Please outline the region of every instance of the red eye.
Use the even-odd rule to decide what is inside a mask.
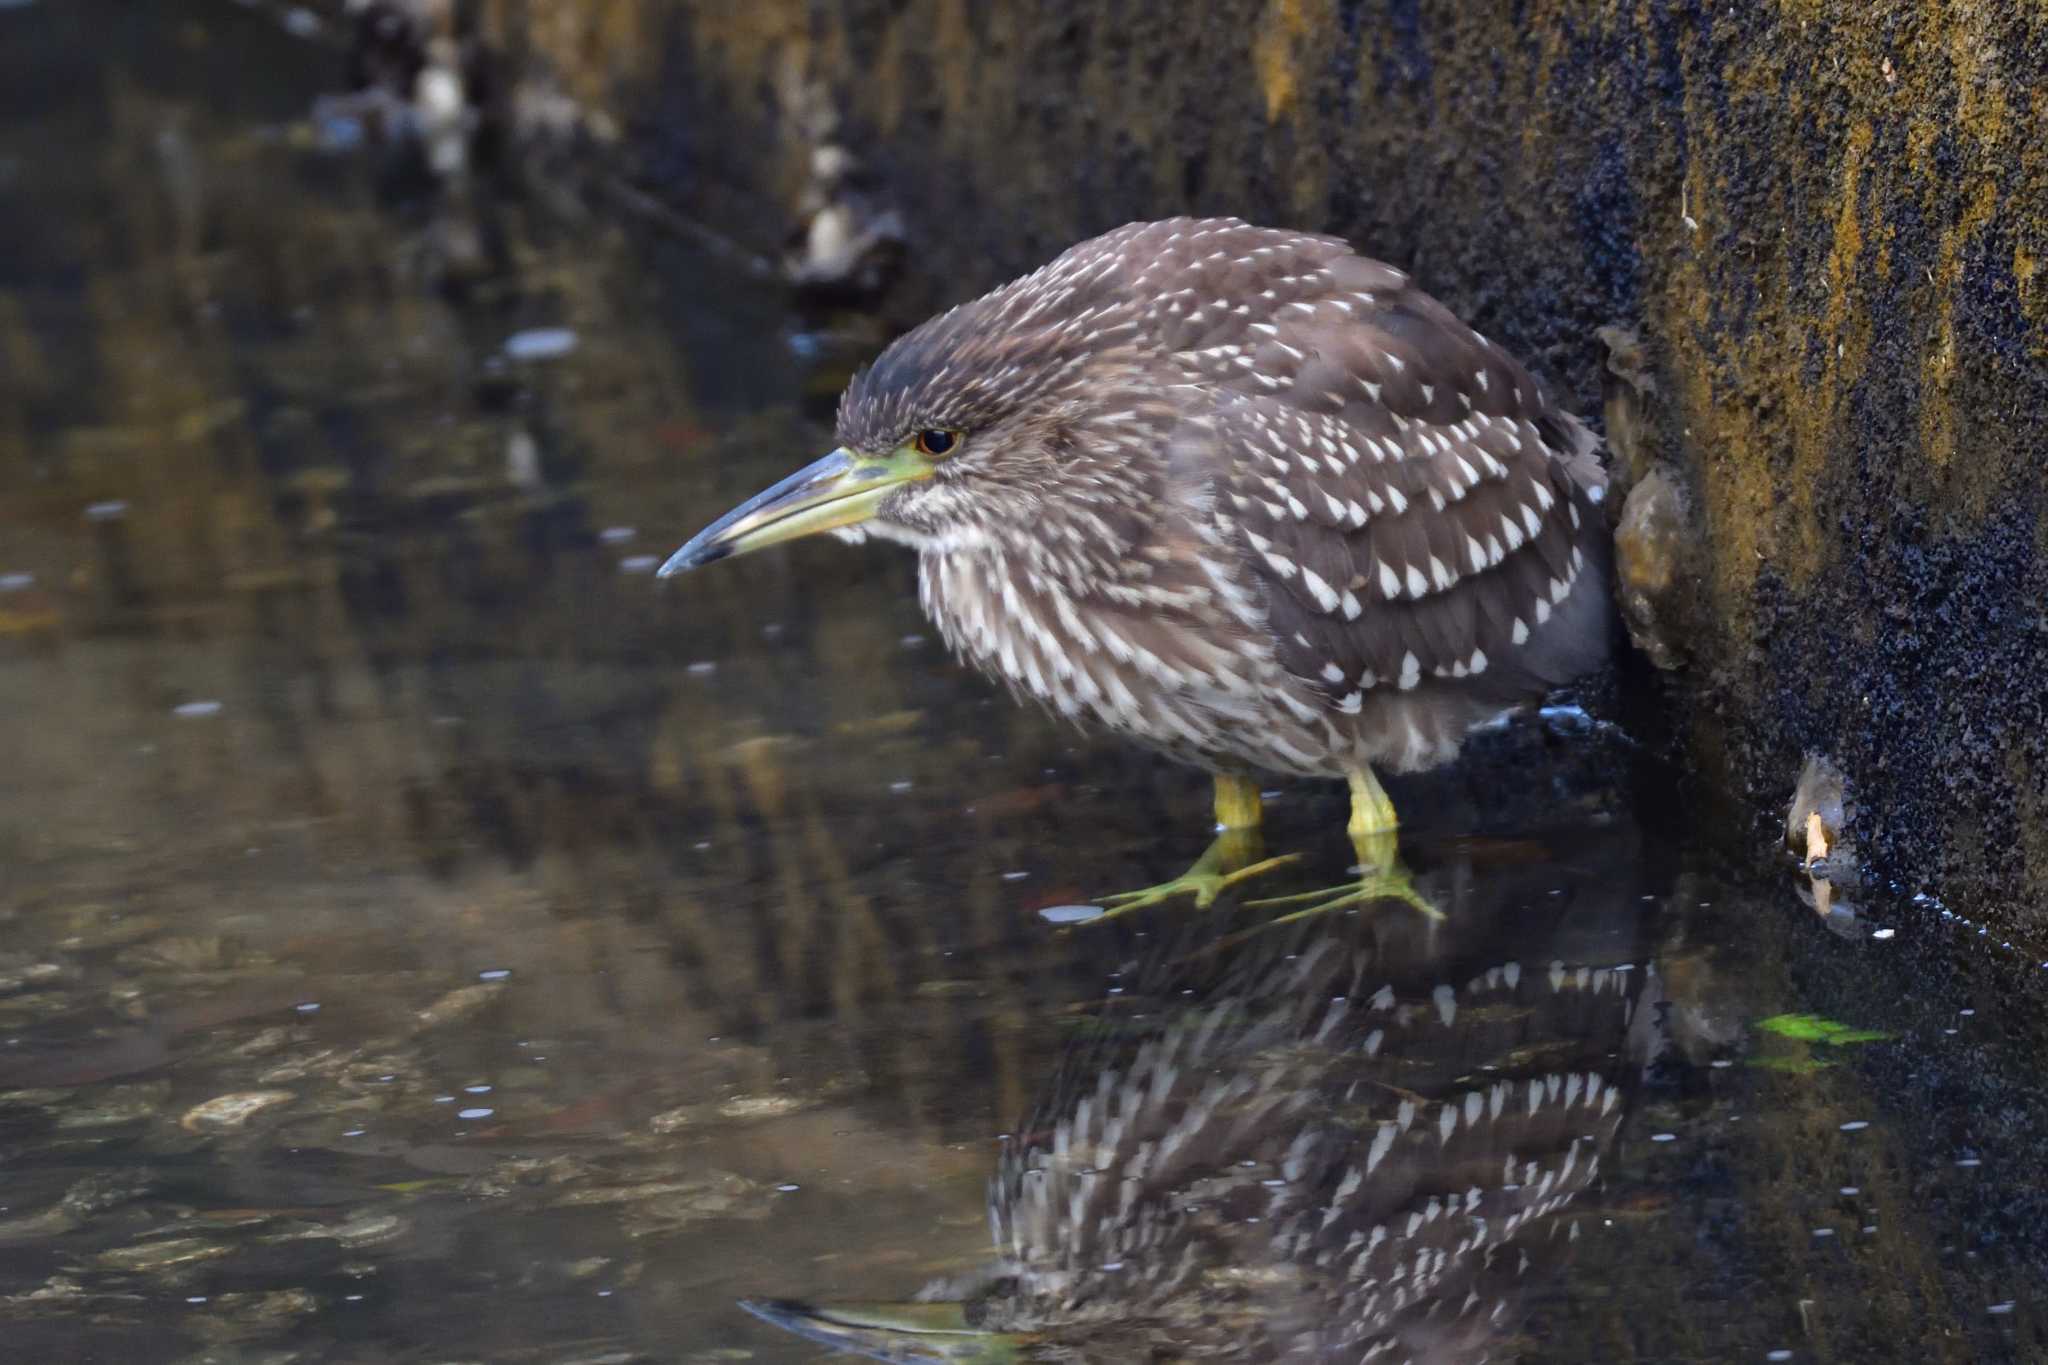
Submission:
[[[956,431],[941,429],[927,429],[917,432],[913,442],[915,450],[922,455],[934,458],[941,458],[951,453],[958,444],[959,435]]]

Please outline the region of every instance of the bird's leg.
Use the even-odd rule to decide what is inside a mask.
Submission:
[[[1364,839],[1392,836],[1398,828],[1398,817],[1392,802],[1370,767],[1366,766],[1349,774],[1351,809],[1347,830],[1356,846]]]
[[[1207,908],[1224,889],[1293,860],[1298,854],[1264,859],[1261,831],[1262,804],[1257,784],[1247,778],[1219,773],[1215,778],[1216,837],[1190,870],[1176,879],[1149,888],[1102,898],[1106,913],[1094,922],[1185,895],[1193,896],[1197,907]]]
[[[1278,924],[1333,910],[1384,900],[1400,901],[1435,921],[1444,916],[1416,890],[1398,855],[1398,822],[1394,806],[1369,767],[1350,773],[1351,811],[1347,829],[1357,861],[1358,881],[1314,892],[1249,902],[1256,906],[1298,905],[1302,907],[1270,923]]]

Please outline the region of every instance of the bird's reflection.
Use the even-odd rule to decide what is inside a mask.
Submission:
[[[1264,931],[1193,916],[1061,1063],[1032,1119],[1007,1143],[989,1192],[996,1260],[970,1277],[926,1286],[912,1305],[747,1304],[757,1315],[826,1344],[887,1361],[1125,1361],[1151,1359],[1467,1361],[1508,1357],[1532,1293],[1568,1258],[1587,1199],[1653,1044],[1655,977],[1647,963],[1622,835],[1588,833],[1566,849],[1462,844],[1416,879],[1450,915],[1441,923],[1398,912],[1321,915]]]

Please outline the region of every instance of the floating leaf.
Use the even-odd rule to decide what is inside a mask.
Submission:
[[[1814,1014],[1780,1014],[1760,1020],[1757,1025],[1760,1029],[1788,1038],[1833,1046],[1843,1046],[1892,1039],[1895,1035],[1884,1031],[1858,1028]]]

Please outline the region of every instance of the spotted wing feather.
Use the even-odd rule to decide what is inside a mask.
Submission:
[[[1234,520],[1248,563],[1265,588],[1271,629],[1283,664],[1347,710],[1376,688],[1410,689],[1435,678],[1483,679],[1471,685],[1510,701],[1564,680],[1587,667],[1589,607],[1574,603],[1572,627],[1554,626],[1595,553],[1594,498],[1603,481],[1590,432],[1554,407],[1518,363],[1387,267],[1352,255],[1335,255],[1313,272],[1318,291],[1266,303],[1267,313],[1244,324],[1249,364],[1191,359],[1222,383],[1214,421],[1226,461],[1218,509]]]

